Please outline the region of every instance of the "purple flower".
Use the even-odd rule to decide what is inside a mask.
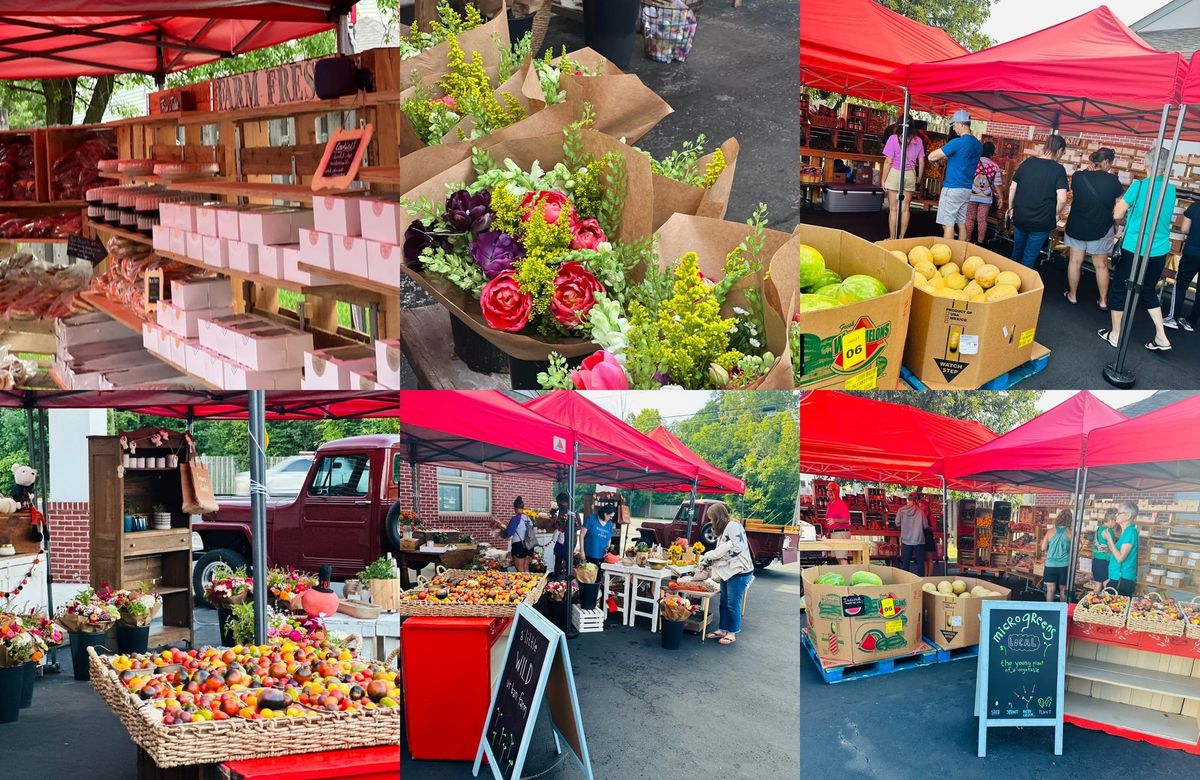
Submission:
[[[420,265],[420,257],[424,249],[434,247],[447,248],[448,244],[444,237],[433,231],[429,225],[420,221],[413,221],[405,231],[403,248],[405,261],[409,267],[415,268]]]
[[[493,278],[503,272],[511,269],[516,261],[524,257],[525,251],[520,242],[508,233],[498,232],[483,232],[476,236],[471,247],[472,257],[488,278]]]
[[[494,218],[494,214],[490,209],[490,191],[484,190],[474,195],[464,190],[459,190],[448,197],[444,218],[457,231],[478,234],[488,230]]]

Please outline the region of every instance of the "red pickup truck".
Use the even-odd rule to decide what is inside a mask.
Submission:
[[[639,528],[639,540],[651,544],[659,544],[666,547],[679,538],[687,538],[690,543],[701,542],[708,551],[716,546],[718,538],[711,523],[705,521],[706,513],[710,505],[718,502],[699,498],[696,502],[696,518],[692,524],[692,533],[688,538],[688,515],[691,503],[685,501],[680,505],[674,520],[643,520]],[[746,534],[755,568],[765,568],[781,557],[784,535],[780,532],[773,533],[756,531],[748,528]]]
[[[328,442],[319,447],[297,496],[284,499],[267,498],[267,565],[291,566],[314,572],[323,564],[331,564],[335,578],[352,577],[368,563],[385,554],[398,551],[400,537],[399,518],[400,436],[392,434],[354,437]],[[204,545],[193,569],[193,590],[199,604],[203,603],[203,588],[221,561],[235,567],[247,565],[251,558],[251,519],[250,498],[219,498],[219,510],[192,524]]]

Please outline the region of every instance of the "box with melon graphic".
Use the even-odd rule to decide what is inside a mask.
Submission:
[[[848,664],[864,663],[913,653],[920,642],[922,621],[921,578],[900,569],[878,565],[813,566],[801,572],[809,626],[818,657]],[[879,579],[860,584],[849,584],[873,575]],[[838,581],[839,575],[846,584],[824,584]]]
[[[777,251],[771,263],[771,278],[779,301],[785,304],[796,292],[800,293],[793,320],[789,325],[789,343],[795,386],[804,389],[835,388],[851,390],[896,389],[906,340],[913,283],[912,269],[878,246],[844,231],[801,224],[787,244]]]
[[[914,273],[925,281],[916,281],[903,364],[931,389],[974,389],[1031,360],[1044,288],[1038,272],[976,245],[927,237],[878,242],[881,247],[908,257]]]
[[[982,602],[988,600],[1008,600],[1011,595],[1011,589],[981,579],[961,577],[927,577],[922,580],[923,602],[923,625],[926,638],[945,650],[978,645]]]

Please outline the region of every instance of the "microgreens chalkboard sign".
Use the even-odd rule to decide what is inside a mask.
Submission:
[[[1067,634],[1067,609],[1065,603],[986,601],[982,605],[975,713],[979,718],[978,756],[985,757],[987,728],[999,726],[1055,726],[1055,754],[1061,756]]]
[[[495,780],[520,778],[543,699],[549,699],[556,750],[561,754],[564,741],[588,780],[593,777],[564,633],[526,604],[520,604],[511,628],[500,675],[496,682],[472,774],[477,777],[482,760],[486,755]]]

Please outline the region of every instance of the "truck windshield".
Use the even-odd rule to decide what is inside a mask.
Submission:
[[[369,459],[367,455],[342,455],[322,456],[315,471],[312,483],[309,489],[309,495],[318,496],[365,496],[369,488]]]

